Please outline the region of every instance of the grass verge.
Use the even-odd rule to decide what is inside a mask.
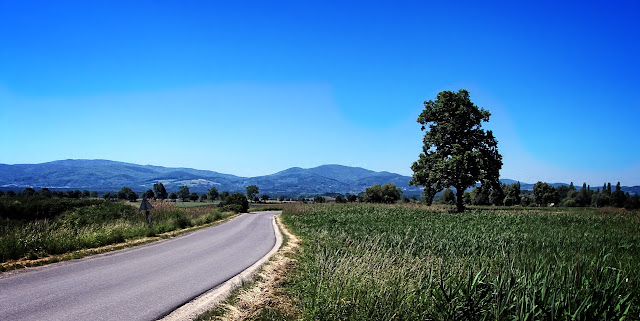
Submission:
[[[255,276],[253,281],[249,282],[238,288],[222,303],[215,308],[200,316],[196,320],[202,321],[213,320],[223,320],[227,321],[236,320],[295,320],[299,313],[297,305],[284,290],[287,274],[293,269],[297,262],[293,257],[298,252],[300,240],[287,229],[282,223],[279,216],[275,218],[284,238],[282,247],[261,269],[259,273]]]
[[[153,228],[148,228],[143,214],[137,211],[128,204],[99,201],[88,205],[82,203],[77,208],[65,203],[68,209],[42,219],[32,220],[4,219],[0,221],[0,272],[26,267],[43,265],[55,262],[79,258],[143,244],[210,226],[225,221],[234,215],[233,213],[221,213],[214,207],[177,208],[170,202],[153,202],[154,208],[151,215]],[[45,200],[48,209],[55,206],[55,200]],[[31,207],[38,200],[28,200]]]

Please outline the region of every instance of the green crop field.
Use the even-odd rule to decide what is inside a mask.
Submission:
[[[640,319],[640,216],[637,212],[589,209],[472,209],[462,214],[416,207],[371,205],[348,205],[293,206],[286,209],[282,219],[303,241],[298,265],[286,284],[285,292],[299,303],[301,316],[308,320],[602,320]]]

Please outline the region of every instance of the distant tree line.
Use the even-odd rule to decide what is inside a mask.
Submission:
[[[98,198],[98,192],[94,191],[90,192],[87,190],[79,191],[81,190],[69,190],[65,191],[57,190],[51,190],[48,188],[43,188],[39,190],[36,190],[30,187],[28,187],[21,191],[22,192],[17,192],[10,190],[6,192],[0,191],[0,197],[4,196],[9,197],[30,197],[37,196],[47,198],[66,198],[73,199],[94,198]]]
[[[463,192],[463,202],[467,205],[486,205],[509,206],[519,205],[524,206],[554,206],[577,207],[607,207],[607,206],[630,209],[640,209],[640,196],[622,192],[619,181],[613,191],[610,183],[605,183],[602,188],[593,189],[585,183],[579,190],[574,187],[573,183],[556,187],[544,182],[537,182],[534,186],[533,191],[521,191],[520,183],[508,184],[502,184],[494,186],[479,186],[471,191]],[[451,189],[446,188],[440,199],[442,203],[454,205],[456,201],[456,196]]]
[[[622,192],[619,181],[613,189],[611,183],[605,183],[602,187],[594,190],[584,182],[579,190],[572,184],[555,187],[543,182],[537,182],[534,186],[533,191],[522,191],[519,183],[508,184],[482,185],[470,191],[464,192],[462,201],[466,205],[527,206],[601,207],[612,207],[625,208],[631,210],[640,208],[640,196]],[[329,194],[335,197],[335,203],[357,202],[380,203],[392,204],[400,201],[407,202],[414,202],[415,198],[402,197],[402,190],[393,184],[389,183],[382,185],[376,184],[367,188],[363,193],[356,195]],[[227,191],[220,192],[214,187],[210,188],[207,193],[199,194],[190,191],[188,186],[180,186],[178,191],[169,193],[162,183],[156,183],[153,187],[140,195],[146,199],[166,199],[187,201],[220,201],[223,206],[226,199],[233,195]],[[0,197],[33,197],[82,199],[98,197],[98,192],[74,190],[63,191],[44,188],[38,190],[28,187],[20,192],[10,191],[4,192],[0,190]],[[123,187],[119,192],[107,192],[101,196],[106,200],[128,200],[134,202],[141,196],[128,187]],[[265,202],[271,199],[269,195],[265,194],[258,196],[259,188],[255,185],[247,186],[245,199],[255,202]],[[457,205],[457,196],[451,188],[445,188],[440,198],[441,203],[453,205]],[[302,196],[296,199],[303,202],[312,201],[316,203],[325,203],[327,198],[319,194],[314,197],[310,198]],[[295,200],[280,195],[277,201]]]

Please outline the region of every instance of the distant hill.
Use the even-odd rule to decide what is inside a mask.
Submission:
[[[407,185],[411,177],[392,173],[371,171],[362,168],[337,165],[325,165],[309,169],[295,167],[270,175],[246,178],[212,171],[184,168],[172,168],[148,165],[141,165],[105,160],[62,160],[39,164],[22,164],[12,165],[0,164],[0,187],[21,189],[27,187],[40,188],[45,187],[57,189],[82,189],[102,191],[116,191],[126,185],[137,191],[143,191],[152,188],[155,183],[162,182],[169,191],[176,191],[179,186],[185,185],[195,192],[204,192],[214,186],[220,191],[244,192],[246,186],[254,184],[260,187],[261,193],[280,195],[319,194],[328,193],[357,193],[374,184],[392,183],[411,194],[420,193],[420,189]]]
[[[124,186],[128,186],[136,190],[148,189],[152,187],[154,183],[161,182],[167,186],[176,186],[185,185],[202,188],[219,185],[229,185],[241,178],[236,176],[209,171],[205,171],[186,168],[168,168],[159,166],[141,165],[104,160],[62,160],[38,164],[0,165],[0,186],[7,187],[45,187],[63,189],[85,189],[111,191],[118,190]]]
[[[12,165],[0,164],[0,188],[20,190],[27,187],[40,188],[93,190],[100,191],[116,191],[127,185],[139,193],[152,188],[154,183],[162,182],[169,191],[177,191],[179,186],[186,185],[194,192],[202,193],[215,186],[219,191],[245,192],[246,186],[254,184],[260,187],[260,192],[272,195],[289,195],[337,193],[350,193],[354,194],[362,192],[368,187],[377,184],[392,183],[403,190],[406,195],[418,195],[422,192],[420,188],[408,185],[411,177],[389,172],[377,172],[361,168],[338,165],[325,165],[308,169],[294,167],[269,175],[254,177],[242,177],[205,170],[199,170],[188,168],[175,168],[147,165],[141,165],[105,160],[62,160],[38,164],[22,164]],[[640,186],[622,188],[624,192],[640,193]],[[521,182],[521,190],[532,190],[534,184]],[[504,184],[516,183],[515,180],[501,179]],[[553,183],[554,186],[569,185],[564,183]]]

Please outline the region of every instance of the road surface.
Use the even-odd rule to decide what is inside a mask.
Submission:
[[[0,274],[0,320],[156,320],[199,295],[223,283],[251,265],[269,252],[275,244],[275,236],[272,219],[278,212],[263,212],[242,215],[228,222],[182,236],[152,244],[86,259],[61,263],[29,270]]]

